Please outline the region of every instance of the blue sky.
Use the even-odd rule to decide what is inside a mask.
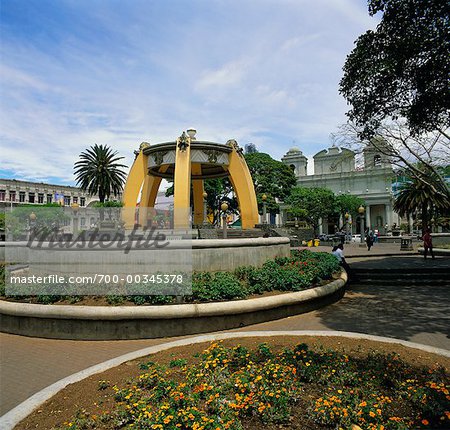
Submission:
[[[0,176],[69,184],[73,183],[73,165],[79,153],[94,143],[110,145],[126,158],[126,164],[131,165],[134,150],[144,141],[155,143],[174,139],[189,127],[196,127],[198,139],[224,142],[234,137],[242,146],[250,142],[278,159],[294,144],[310,157],[330,144],[329,135],[345,120],[346,102],[337,92],[345,59],[358,35],[377,25],[377,19],[368,16],[366,2],[360,0],[45,0],[0,0],[1,29],[0,62],[1,101],[0,105],[1,161]]]

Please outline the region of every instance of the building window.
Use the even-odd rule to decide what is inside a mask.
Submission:
[[[28,195],[28,199],[29,203],[35,203],[35,193],[29,192]]]
[[[83,228],[86,224],[86,218],[82,217],[80,219],[80,224]]]
[[[14,191],[10,191],[10,200],[11,202],[15,202],[16,200],[16,192]]]
[[[39,204],[43,204],[44,202],[44,195],[43,193],[39,193],[38,196],[38,202]]]
[[[25,202],[25,193],[24,191],[20,191],[19,194],[19,202],[23,202],[21,203]]]
[[[64,205],[66,206],[70,206],[71,202],[71,197],[69,196],[64,196]]]
[[[46,200],[47,204],[51,204],[52,202],[52,194],[47,194],[47,198]]]
[[[0,201],[5,201],[6,199],[6,191],[4,190],[0,190]]]
[[[84,207],[85,205],[85,197],[80,197],[80,206]]]
[[[380,167],[381,165],[381,156],[379,155],[375,155],[374,158],[374,166],[376,167]]]
[[[73,199],[73,203],[78,203],[78,197],[74,196]]]

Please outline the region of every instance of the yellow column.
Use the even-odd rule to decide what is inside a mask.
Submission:
[[[229,164],[228,168],[230,179],[237,197],[239,205],[242,224],[242,229],[253,228],[258,222],[258,209],[256,196],[252,179],[247,165],[242,155],[238,153],[235,146],[229,155]]]
[[[194,224],[202,224],[203,220],[203,201],[204,183],[202,179],[192,180],[194,211]],[[193,163],[192,166],[192,176],[197,175],[201,175],[201,163]]]
[[[155,202],[157,193],[161,182],[161,178],[149,175],[144,179],[144,184],[143,184],[140,203],[139,208],[139,223],[145,228],[147,223],[148,217],[148,208],[153,207]]]
[[[191,158],[190,154],[191,150],[190,144],[190,140],[186,135],[187,146],[180,148],[179,144],[182,138],[177,139],[176,155],[175,160],[174,183],[174,228],[186,229],[189,225],[190,207],[191,172]]]
[[[124,188],[123,197],[123,202],[122,219],[125,223],[125,228],[133,228],[135,221],[135,214],[137,201],[142,184],[147,174],[148,158],[141,149],[131,168]]]
[[[144,181],[144,184],[142,189],[141,198],[139,209],[139,223],[143,226],[147,225],[148,215],[148,208],[154,208],[157,195],[162,179],[162,178],[150,175],[147,175]],[[160,167],[159,172],[164,173],[168,169],[169,165],[165,165]]]

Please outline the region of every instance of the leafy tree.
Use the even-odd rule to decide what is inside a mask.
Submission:
[[[369,139],[362,139],[364,128],[352,123],[348,123],[341,126],[338,132],[332,135],[335,144],[349,148],[360,154],[369,146],[376,152],[383,155],[393,165],[403,170],[408,170],[409,174],[417,180],[425,183],[425,185],[433,189],[435,193],[440,194],[445,184],[442,167],[446,165],[450,157],[450,151],[449,140],[443,135],[437,131],[420,135],[412,135],[403,120],[384,122],[377,128],[377,135]],[[429,175],[423,175],[423,170],[420,165],[433,173],[434,181],[429,180]]]
[[[347,58],[343,69],[344,75],[340,83],[340,92],[352,107],[348,114],[349,118],[362,128],[362,132],[365,137],[373,136],[384,119],[406,118],[407,125],[413,135],[436,130],[450,138],[445,129],[449,126],[450,95],[448,78],[450,74],[450,40],[448,30],[450,26],[450,8],[447,0],[368,0],[370,16],[381,12],[383,16],[375,31],[370,30],[356,39],[356,45]]]
[[[334,213],[336,205],[335,202],[335,197],[331,190],[324,188],[312,188],[294,187],[285,202],[289,207],[289,211],[296,216],[302,217],[310,223],[316,233],[320,223],[320,218],[328,217],[330,215]]]
[[[335,203],[336,213],[344,215],[347,211],[350,215],[354,216],[358,214],[358,209],[360,206],[365,204],[364,200],[360,197],[348,194],[343,194],[335,197]]]
[[[123,202],[119,201],[111,200],[110,200],[103,202],[95,202],[93,205],[93,207],[100,208],[119,208],[123,207]]]
[[[402,216],[406,216],[413,213],[420,213],[422,221],[422,234],[430,223],[431,214],[436,216],[448,214],[450,206],[450,188],[446,185],[441,185],[441,182],[437,180],[434,173],[422,166],[422,174],[428,177],[427,182],[418,180],[415,176],[409,175],[410,180],[406,181],[400,189],[394,201],[394,210]],[[428,186],[428,182],[434,182],[436,186],[432,187]],[[436,194],[435,187],[440,189],[440,194]]]
[[[258,151],[255,145],[256,144],[250,143],[245,145],[245,154],[248,154],[257,153]]]
[[[252,177],[260,208],[262,205],[262,194],[267,195],[266,206],[269,213],[279,213],[279,206],[275,199],[285,200],[289,195],[291,190],[296,184],[296,178],[291,168],[280,161],[272,159],[270,155],[263,153],[249,153],[244,155]]]
[[[99,145],[95,144],[80,154],[80,159],[74,166],[77,184],[81,190],[87,192],[91,195],[99,194],[100,203],[102,203],[112,195],[117,196],[122,192],[124,183],[126,179],[126,173],[120,169],[128,167],[117,162],[125,157],[117,157],[118,152],[105,145]]]
[[[42,235],[46,235],[52,231],[58,230],[62,225],[63,227],[65,221],[71,219],[64,207],[56,203],[50,203],[36,206],[32,204],[21,204],[13,208],[11,212],[6,213],[6,229],[12,234],[14,239],[15,239],[25,234],[30,225],[30,215],[34,212],[35,218],[33,227],[35,231]]]
[[[231,183],[228,178],[214,178],[204,180],[204,188],[207,194],[207,210],[213,217],[213,225],[220,225],[220,206],[222,202],[227,202],[229,207],[228,211],[235,214],[239,214],[237,199],[232,192],[233,190]],[[174,193],[174,188],[172,184],[165,192],[166,197],[172,196]],[[191,192],[191,202],[194,200]]]
[[[208,195],[207,198],[207,206],[209,213],[212,213],[213,217],[213,224],[220,225],[220,206],[222,202],[226,202],[228,205],[228,212],[236,214],[239,214],[238,202],[233,192],[232,184],[228,178],[217,178],[205,180],[204,185],[205,190]]]

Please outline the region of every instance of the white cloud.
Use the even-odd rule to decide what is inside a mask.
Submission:
[[[201,77],[197,83],[196,88],[202,91],[207,91],[214,90],[217,88],[232,86],[241,83],[245,75],[246,66],[245,61],[240,60],[236,61],[233,61],[226,64],[215,70],[207,70],[202,73]]]

